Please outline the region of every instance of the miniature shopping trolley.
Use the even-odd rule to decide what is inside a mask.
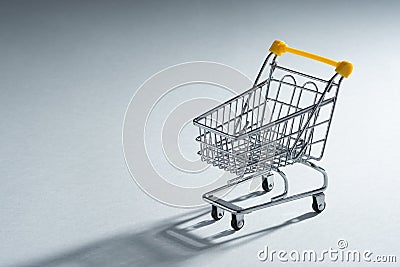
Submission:
[[[193,122],[199,129],[199,135],[196,139],[200,146],[199,154],[202,161],[229,172],[236,174],[236,178],[229,180],[227,184],[203,195],[203,199],[212,205],[211,214],[215,220],[221,219],[225,211],[232,213],[231,227],[236,230],[242,229],[244,222],[244,215],[254,211],[302,198],[312,196],[312,207],[318,214],[325,209],[325,196],[323,192],[327,187],[327,174],[324,169],[314,164],[311,160],[319,161],[323,155],[340,85],[344,77],[348,78],[353,69],[353,65],[345,60],[339,62],[287,46],[283,41],[275,40],[270,48],[270,52],[264,61],[252,88],[220,105],[195,118]],[[261,177],[261,184],[264,191],[269,193],[274,187],[273,172],[277,173],[284,181],[284,191],[274,197],[268,202],[245,208],[240,207],[232,201],[227,201],[215,195],[219,192],[228,189],[238,184],[256,177]],[[321,173],[323,177],[323,186],[313,190],[288,196],[288,180],[281,168],[296,163],[300,163]],[[334,66],[336,73],[329,79],[323,79],[288,68],[278,64],[277,58],[286,52],[309,58]],[[265,80],[260,79],[265,74]]]

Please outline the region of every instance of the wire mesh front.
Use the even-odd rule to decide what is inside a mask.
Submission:
[[[274,154],[274,148],[272,144],[266,144],[265,140],[258,138],[257,140],[256,136],[248,136],[239,140],[223,137],[217,134],[204,130],[200,130],[201,134],[196,140],[200,142],[200,151],[198,152],[202,160],[208,163],[236,174],[238,175],[242,175],[247,173],[269,171],[271,168],[271,163],[266,160],[268,158],[272,158]]]
[[[269,171],[273,167],[278,167],[293,163],[302,159],[314,159],[318,160],[322,157],[333,112],[340,82],[328,81],[286,68],[278,66],[274,61],[271,65],[268,79],[260,83],[253,88],[196,118],[194,122],[199,128],[199,135],[196,139],[200,144],[199,154],[202,160],[238,175],[255,172]]]

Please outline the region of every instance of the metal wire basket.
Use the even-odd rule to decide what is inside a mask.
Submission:
[[[212,215],[214,219],[221,219],[224,209],[232,213],[232,227],[237,230],[244,226],[243,214],[262,208],[303,197],[312,195],[314,200],[313,208],[320,213],[325,207],[324,196],[322,192],[326,189],[327,181],[326,173],[309,160],[320,160],[323,156],[340,85],[344,77],[348,77],[352,71],[353,65],[346,61],[337,62],[317,55],[289,47],[283,41],[275,41],[270,48],[270,53],[265,60],[252,88],[220,105],[195,118],[193,122],[199,129],[199,135],[196,139],[200,145],[199,154],[202,160],[208,163],[237,175],[228,185],[204,194],[203,198],[212,204]],[[244,209],[214,196],[213,194],[230,186],[261,175],[263,179],[263,187],[266,192],[272,190],[273,184],[271,170],[281,175],[285,182],[285,191],[268,202],[258,206]],[[293,163],[302,163],[314,168],[324,174],[324,186],[319,189],[292,196],[286,197],[288,189],[288,183],[286,177],[280,168]],[[327,63],[336,67],[336,73],[329,79],[320,78],[278,65],[276,58],[286,52],[292,53]],[[268,76],[264,81],[258,82],[267,67],[269,67]]]

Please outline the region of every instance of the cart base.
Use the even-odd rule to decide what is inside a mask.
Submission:
[[[289,196],[287,196],[288,190],[288,181],[285,174],[277,168],[272,170],[279,174],[284,181],[285,188],[282,194],[272,197],[271,201],[257,205],[245,208],[243,208],[221,198],[214,196],[214,193],[222,191],[248,180],[244,179],[239,182],[228,184],[204,194],[203,199],[212,205],[212,217],[216,220],[221,219],[225,211],[226,211],[232,214],[231,226],[235,230],[240,230],[244,224],[244,215],[252,212],[258,210],[303,198],[312,196],[313,200],[312,208],[318,213],[322,212],[326,207],[324,191],[326,190],[328,183],[328,176],[325,170],[322,168],[309,161],[303,161],[301,163],[317,171],[323,175],[323,186],[313,190]],[[272,176],[269,175],[263,176],[263,187],[266,192],[272,191],[273,183]],[[253,178],[256,176],[251,176],[249,179]]]

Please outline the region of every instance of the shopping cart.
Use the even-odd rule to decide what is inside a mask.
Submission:
[[[201,160],[235,174],[236,178],[229,180],[227,184],[203,195],[203,199],[212,205],[211,214],[215,220],[221,219],[225,210],[232,214],[231,225],[236,231],[244,226],[244,214],[290,201],[311,196],[313,200],[312,207],[318,214],[325,209],[325,196],[323,192],[327,187],[328,177],[324,169],[314,164],[311,160],[319,161],[323,155],[340,85],[344,77],[348,77],[354,68],[350,62],[344,61],[339,62],[287,46],[283,41],[275,40],[272,45],[252,88],[203,114],[193,120],[194,125],[199,127],[199,135],[196,139],[199,143]],[[275,196],[268,202],[244,208],[216,196],[218,192],[225,191],[240,183],[261,176],[261,184],[264,191],[269,192],[274,188],[273,172],[277,173],[284,181],[284,191],[280,194]],[[300,163],[321,173],[323,177],[323,186],[310,191],[288,196],[288,180],[281,168],[296,163]],[[286,52],[291,53],[319,61],[334,66],[336,72],[329,80],[320,78],[278,65],[277,58]],[[265,80],[260,82],[262,75],[268,66],[269,71]]]

